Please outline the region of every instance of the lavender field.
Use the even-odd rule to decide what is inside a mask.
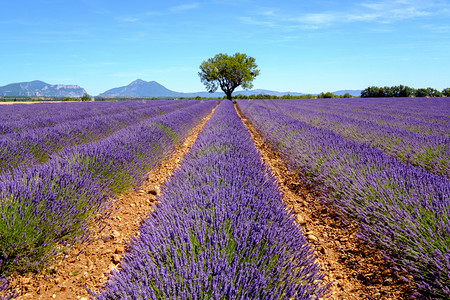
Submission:
[[[47,105],[25,105],[21,116],[12,105],[0,107],[2,118],[12,115],[10,122],[5,122],[4,128],[16,128],[0,136],[2,147],[1,159],[5,163],[0,176],[0,250],[2,257],[0,261],[0,274],[6,276],[19,272],[38,271],[47,265],[63,246],[70,245],[89,236],[88,225],[98,212],[106,215],[113,198],[124,191],[139,184],[147,172],[156,165],[180,143],[193,127],[212,110],[216,102],[184,101],[136,102],[68,104],[51,106]],[[53,122],[46,121],[54,115],[72,116],[67,120],[59,118]],[[37,124],[35,129],[27,128],[31,124]],[[38,157],[46,157],[43,162]],[[103,113],[94,113],[98,110]]]
[[[368,99],[268,101],[264,100],[240,101],[238,107],[272,147],[280,152],[292,170],[298,173],[303,180],[321,191],[329,205],[334,206],[343,216],[356,221],[360,227],[360,237],[379,247],[390,261],[394,262],[397,268],[412,275],[420,292],[426,296],[448,299],[450,295],[450,184],[449,177],[450,145],[449,141],[450,99],[405,98],[401,99]]]
[[[273,174],[262,161],[249,133],[236,112],[236,108],[264,138],[264,142],[280,154],[291,170],[299,176],[304,184],[314,187],[327,205],[334,208],[344,220],[358,224],[360,238],[380,249],[397,270],[411,275],[423,298],[449,299],[450,292],[450,98],[429,99],[425,98],[367,99],[239,100],[234,107],[230,101],[131,101],[88,103],[64,103],[0,106],[0,291],[8,288],[3,278],[16,274],[41,271],[53,261],[59,251],[89,238],[89,223],[109,216],[112,200],[126,191],[140,185],[149,171],[153,169],[181,143],[201,120],[214,111],[180,166],[164,185],[153,212],[141,223],[138,234],[129,242],[119,270],[114,270],[100,291],[90,291],[93,299],[318,299],[328,293],[330,285],[325,280],[312,248],[285,202]]]
[[[379,99],[360,99],[357,104],[354,99],[312,101],[308,100],[273,101],[268,100],[255,102],[257,104],[305,123],[317,128],[328,129],[340,135],[345,139],[368,144],[381,150],[389,155],[436,174],[450,177],[450,98],[427,99],[419,98],[399,98],[394,100],[390,98],[383,98]]]
[[[317,299],[327,290],[311,249],[282,200],[272,176],[266,176],[267,168],[262,162],[249,134],[237,114],[230,100],[221,103],[207,124],[180,168],[166,186],[155,213],[141,225],[139,237],[131,242],[130,251],[124,258],[121,272],[115,272],[106,285],[106,289],[97,295],[96,299],[309,299]]]

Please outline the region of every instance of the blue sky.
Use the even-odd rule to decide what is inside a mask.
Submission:
[[[303,1],[226,0],[196,1],[138,1],[74,0],[22,1],[3,1],[0,20],[0,86],[15,82],[41,80],[53,84],[76,84],[85,88],[89,94],[96,95],[111,88],[126,85],[138,78],[148,81],[154,80],[175,91],[190,92],[205,90],[197,74],[201,62],[220,52],[231,54],[239,52],[255,57],[262,74],[254,80],[254,88],[315,93],[345,89],[363,89],[372,85],[382,86],[404,84],[416,88],[429,86],[440,90],[450,86],[450,1],[427,0]]]

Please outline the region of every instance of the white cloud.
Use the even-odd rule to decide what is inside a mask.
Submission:
[[[264,26],[269,27],[274,27],[278,26],[278,23],[274,21],[268,21],[270,20],[265,21],[259,20],[252,17],[240,17],[241,22],[245,24],[256,25]]]
[[[322,24],[326,25],[334,22],[339,18],[338,14],[331,12],[327,12],[329,13],[314,13],[306,14],[301,17],[301,19],[296,19],[299,21],[305,24],[312,25],[320,25]]]
[[[147,11],[138,14],[121,16],[117,16],[116,15],[115,20],[121,23],[136,23],[141,22],[153,17],[163,15],[163,13],[158,11]]]
[[[201,5],[197,2],[192,2],[194,3],[190,3],[176,6],[171,7],[169,10],[173,12],[180,12],[195,9],[199,7]]]
[[[287,13],[276,10],[266,9],[262,10],[253,17],[241,17],[240,19],[243,23],[271,27],[282,28],[286,30],[299,29],[315,29],[340,24],[363,22],[378,23],[382,24],[393,23],[403,20],[412,19],[436,15],[445,13],[450,6],[446,3],[433,1],[399,0],[387,1],[383,0],[381,1],[372,1],[357,4],[339,11],[329,11],[317,13],[308,13],[298,14],[294,16],[292,12]]]
[[[450,33],[450,25],[439,25],[431,24],[427,24],[423,26],[425,27],[424,28],[432,32],[439,33],[446,33],[446,34]]]
[[[388,23],[394,22],[400,20],[409,19],[426,16],[429,16],[436,13],[435,9],[434,11],[435,5],[432,1],[410,1],[399,0],[395,1],[380,1],[376,2],[364,3],[360,4],[361,7],[366,10],[365,14],[368,19],[362,19],[362,21],[368,20],[369,21],[378,21],[383,23],[390,22]],[[353,16],[353,19],[357,20],[357,16]]]
[[[129,23],[134,23],[140,21],[141,19],[137,17],[117,17],[116,20],[120,22]]]

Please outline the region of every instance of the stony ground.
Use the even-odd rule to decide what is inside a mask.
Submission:
[[[324,206],[319,200],[314,191],[305,187],[294,174],[289,172],[286,166],[279,156],[266,145],[257,131],[241,116],[250,133],[263,160],[269,167],[276,178],[285,201],[296,216],[297,221],[313,246],[319,263],[327,281],[332,283],[330,299],[393,299],[409,299],[413,292],[412,288],[394,273],[390,264],[386,263],[378,252],[356,238],[357,227],[353,224],[342,223],[332,209]],[[117,198],[111,218],[97,224],[92,224],[92,231],[96,233],[91,238],[89,243],[79,245],[66,254],[65,259],[50,267],[44,273],[33,276],[20,276],[13,278],[12,285],[21,295],[17,299],[89,299],[88,289],[95,291],[101,288],[111,270],[119,268],[122,254],[126,251],[126,246],[130,238],[137,235],[140,222],[154,210],[157,196],[160,192],[160,187],[178,166],[211,115],[209,115],[176,150],[173,154],[169,157],[157,168],[148,174],[147,179],[141,187],[126,193]]]

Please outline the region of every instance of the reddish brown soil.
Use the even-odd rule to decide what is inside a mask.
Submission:
[[[148,173],[146,181],[137,189],[128,191],[120,196],[114,204],[114,211],[110,218],[98,224],[91,224],[91,229],[95,234],[91,237],[90,242],[78,245],[67,254],[64,260],[60,259],[56,265],[51,266],[43,273],[33,276],[15,276],[11,284],[21,295],[16,299],[59,299],[63,300],[70,299],[89,299],[89,294],[85,288],[95,291],[102,287],[109,273],[116,268],[120,268],[121,255],[126,251],[126,246],[131,237],[138,235],[138,228],[141,220],[146,218],[153,211],[153,207],[156,202],[156,194],[160,194],[160,187],[179,165],[183,157],[187,153],[205,124],[213,112],[197,126],[181,145],[155,169]],[[106,228],[99,232],[102,227]]]
[[[357,299],[410,299],[414,292],[411,285],[401,280],[392,270],[393,266],[385,261],[379,252],[356,238],[357,227],[354,223],[342,222],[332,208],[327,207],[319,201],[316,193],[312,190],[305,187],[299,180],[298,175],[289,171],[286,165],[277,153],[264,143],[263,138],[236,108],[240,117],[249,131],[262,158],[275,176],[280,189],[284,196],[284,201],[293,212],[304,233],[315,250],[315,254],[327,282],[332,282],[330,299],[350,300]]]

